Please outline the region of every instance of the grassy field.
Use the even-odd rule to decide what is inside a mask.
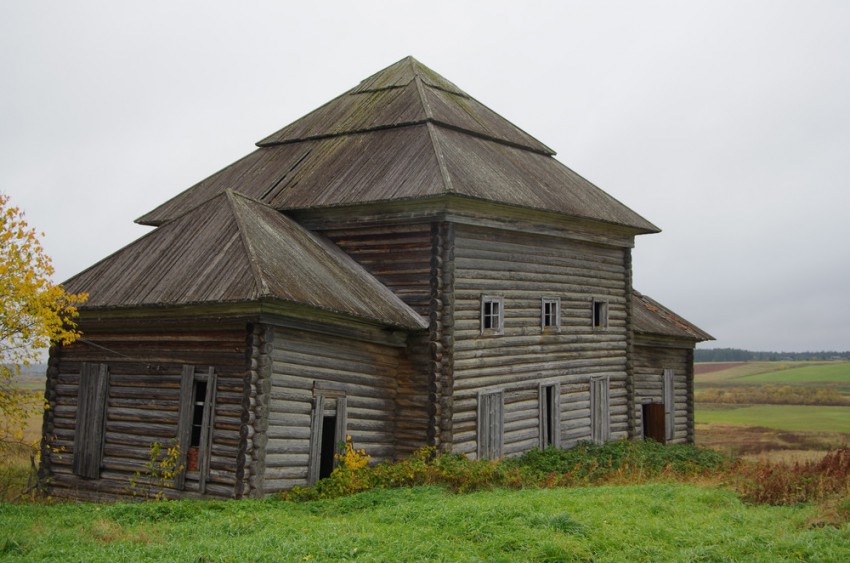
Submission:
[[[850,362],[748,362],[721,364],[697,364],[695,382],[697,400],[695,413],[697,443],[733,453],[768,455],[773,449],[777,454],[773,459],[789,459],[789,453],[807,460],[829,449],[850,445],[850,406],[837,406],[850,400]],[[700,402],[699,397],[715,397],[726,396],[725,403]],[[733,402],[745,403],[751,402],[766,404],[729,404]],[[792,404],[802,402],[820,402],[820,404]]]
[[[375,491],[328,501],[289,503],[280,501],[194,502],[119,504],[0,505],[0,557],[31,560],[76,560],[99,561],[132,560],[234,561],[242,560],[326,561],[330,560],[405,561],[427,560],[450,561],[540,561],[743,560],[752,561],[843,560],[850,549],[850,528],[819,527],[814,506],[780,507],[743,505],[732,492],[680,484],[655,484],[635,486],[483,492],[457,496],[435,487]]]
[[[739,378],[740,381],[752,382],[795,383],[820,383],[833,382],[850,384],[850,362],[835,363],[804,366],[749,375]]]
[[[784,405],[752,405],[748,406],[728,405],[706,405],[698,405],[695,414],[695,422],[700,423],[716,423],[729,425],[756,426],[799,432],[836,432],[850,434],[850,407],[834,406]]]

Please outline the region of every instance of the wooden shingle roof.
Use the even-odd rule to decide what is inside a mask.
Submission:
[[[70,292],[89,292],[89,301],[80,309],[179,306],[198,304],[270,302],[299,304],[326,311],[378,322],[383,325],[416,330],[428,327],[425,320],[333,243],[307,230],[274,209],[230,191],[225,191],[141,238],[67,281],[65,286]]]
[[[636,334],[658,335],[691,340],[696,342],[714,340],[714,337],[651,298],[633,289],[632,310],[633,327]]]
[[[358,86],[259,142],[257,150],[137,219],[142,224],[161,225],[226,190],[234,190],[282,211],[445,197],[460,197],[552,212],[631,227],[638,233],[659,232],[657,227],[552,157],[553,151],[410,56],[364,80]]]

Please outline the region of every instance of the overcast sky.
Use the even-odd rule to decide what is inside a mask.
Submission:
[[[0,186],[44,234],[44,243],[62,281],[151,230],[132,221],[179,192],[253,150],[254,143],[405,56],[412,55],[556,151],[558,159],[663,229],[663,233],[638,237],[634,254],[635,287],[670,307],[718,338],[703,346],[792,351],[850,348],[850,46],[850,1],[558,2],[434,1],[420,2],[191,2],[0,1]]]

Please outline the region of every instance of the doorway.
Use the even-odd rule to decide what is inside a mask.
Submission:
[[[666,442],[665,423],[665,406],[661,403],[646,403],[642,405],[643,435],[644,439],[650,438],[662,444]]]
[[[336,452],[337,440],[336,432],[337,424],[337,419],[336,415],[323,417],[322,431],[320,448],[319,471],[319,480],[330,476],[334,468],[335,462],[334,456]]]

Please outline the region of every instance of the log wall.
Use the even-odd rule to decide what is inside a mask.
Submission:
[[[674,394],[674,438],[667,443],[694,443],[693,429],[692,350],[687,348],[636,345],[634,349],[634,375],[635,397],[634,416],[637,435],[642,436],[643,429],[642,408],[643,403],[663,403],[663,373],[665,369],[673,369]]]
[[[430,312],[431,300],[431,287],[430,283],[432,242],[432,225],[427,223],[409,225],[389,224],[352,228],[328,229],[320,231],[416,311],[426,317]]]
[[[218,380],[209,472],[205,495],[226,498],[238,498],[243,493],[240,451],[244,457],[246,431],[243,427],[243,407],[247,377],[246,330],[171,330],[167,332],[120,332],[100,333],[82,326],[86,339],[69,346],[51,350],[45,396],[49,406],[45,416],[41,476],[49,492],[54,496],[93,500],[110,500],[133,494],[130,481],[150,457],[152,442],[168,445],[177,437],[181,373],[184,365],[192,365],[204,369],[214,367]],[[83,479],[72,472],[80,374],[82,362],[106,364],[109,370],[102,463],[99,479]],[[165,489],[165,495],[171,497],[193,496],[198,484],[187,479],[185,490]]]
[[[561,396],[560,447],[567,447],[590,438],[590,376],[608,376],[610,380],[610,440],[628,436],[627,355],[627,291],[629,287],[627,249],[579,241],[457,224],[454,231],[453,358],[453,451],[476,457],[476,407],[478,390],[505,390],[504,432],[504,455],[515,455],[539,445],[539,383],[560,383]],[[504,332],[499,335],[482,335],[480,314],[481,294],[502,296],[504,308]],[[541,297],[559,297],[561,314],[559,331],[541,328]],[[594,297],[608,299],[609,321],[606,330],[592,327],[592,304]]]
[[[425,445],[439,445],[441,438],[447,435],[439,429],[447,407],[443,402],[442,390],[447,383],[443,374],[449,367],[451,350],[446,348],[444,341],[444,296],[450,284],[445,278],[447,261],[444,255],[450,247],[450,230],[445,223],[426,223],[412,224],[385,223],[339,228],[322,228],[321,232],[341,248],[415,310],[429,320],[429,332],[424,335],[412,335],[409,340],[407,355],[409,368],[400,370],[398,382],[396,443],[398,456],[404,456]]]
[[[350,435],[356,448],[365,450],[376,462],[393,458],[395,454],[396,398],[400,371],[405,372],[410,366],[402,357],[404,349],[317,333],[274,327],[270,356],[271,364],[263,486],[266,494],[308,483],[311,449],[311,424],[315,388],[324,384],[344,393],[347,413],[346,434]]]

